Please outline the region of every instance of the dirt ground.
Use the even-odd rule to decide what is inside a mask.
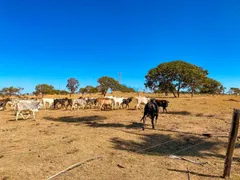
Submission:
[[[109,111],[100,111],[96,109],[88,109],[76,111],[64,110],[41,110],[36,114],[37,120],[35,121],[31,119],[15,121],[14,112],[9,110],[4,111],[0,111],[0,179],[8,180],[46,179],[68,167],[78,162],[84,161],[90,158],[98,156],[102,156],[103,158],[84,163],[84,164],[54,178],[55,180],[82,179],[126,180],[131,179],[142,180],[140,179],[183,180],[188,179],[187,167],[190,172],[190,176],[192,180],[198,180],[221,179],[223,172],[224,160],[231,123],[233,108],[240,108],[240,98],[232,96],[200,96],[192,98],[187,97],[177,98],[164,98],[169,101],[168,114],[163,114],[161,110],[155,131],[151,129],[150,119],[147,120],[147,128],[142,132],[140,120],[144,110],[134,110],[134,101],[129,110],[124,109]],[[231,174],[231,179],[235,180],[240,179],[240,139],[238,139],[234,153],[234,157]],[[176,159],[170,159],[168,155],[177,155],[191,160],[208,163],[202,166],[185,161]],[[211,133],[213,137],[206,137],[201,135],[206,132]]]

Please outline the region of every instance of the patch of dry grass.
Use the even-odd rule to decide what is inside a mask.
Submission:
[[[141,131],[141,125],[140,121],[142,114],[142,110],[126,110],[100,111],[96,109],[89,109],[76,111],[64,110],[41,110],[37,115],[37,121],[31,119],[25,120],[14,121],[14,112],[10,111],[0,111],[0,135],[1,139],[0,154],[0,179],[45,179],[56,173],[77,162],[82,161],[91,157],[102,155],[105,158],[94,161],[85,164],[57,177],[56,179],[175,179],[187,179],[187,166],[190,170],[192,179],[219,179],[223,172],[224,159],[232,115],[233,108],[240,108],[240,98],[232,96],[197,96],[191,99],[188,95],[180,98],[163,97],[169,101],[168,114],[160,113],[155,131],[151,129],[150,120],[147,120],[147,127],[145,131]],[[240,179],[240,143],[238,140],[234,155],[234,160],[232,168],[232,179]],[[180,152],[176,154],[190,159],[209,163],[203,167],[182,161],[168,158],[168,155]],[[163,142],[169,143],[141,152],[140,150]],[[200,135],[205,132],[209,132],[213,134],[213,138],[207,138]],[[184,149],[192,146],[200,142],[198,146],[182,151]],[[132,109],[135,105],[135,100],[131,104]],[[128,94],[127,97],[134,95]],[[125,166],[122,168],[118,165]],[[160,95],[159,99],[163,99]]]

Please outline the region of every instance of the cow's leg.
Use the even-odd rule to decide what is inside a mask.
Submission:
[[[16,120],[17,122],[18,118],[20,112],[19,110],[16,114]]]
[[[36,120],[35,113],[35,111],[32,111],[33,119]]]
[[[154,115],[152,113],[151,117],[152,129],[155,129],[154,122]]]
[[[139,107],[139,103],[137,103],[136,108],[137,111]]]
[[[143,120],[143,123],[142,130],[145,130],[145,126],[146,116],[145,116],[140,120]]]

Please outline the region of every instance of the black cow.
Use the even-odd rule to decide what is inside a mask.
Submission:
[[[122,108],[124,108],[123,105],[127,105],[124,107],[127,108],[125,107],[129,108],[129,105],[133,98],[134,97],[130,97],[126,99],[123,99],[123,102],[121,104]]]
[[[165,100],[155,100],[155,101],[158,106],[158,107],[162,107],[163,109],[163,113],[165,109],[166,114],[167,112],[166,106],[167,108],[168,106],[169,101]]]
[[[97,102],[97,99],[87,99],[86,101],[88,106],[89,105],[91,109],[93,107],[91,106],[96,106]]]
[[[157,123],[158,115],[158,106],[155,100],[152,99],[151,101],[146,104],[144,110],[144,114],[141,120],[142,121],[143,119],[143,125],[142,129],[144,130],[145,129],[145,125],[146,117],[150,117],[151,119],[152,126],[153,130],[155,128],[154,123],[154,117]]]
[[[57,105],[60,104],[62,109],[64,106],[67,110],[68,106],[72,107],[73,102],[72,99],[65,98],[63,99],[55,99],[53,105],[54,103],[54,109],[56,109]]]

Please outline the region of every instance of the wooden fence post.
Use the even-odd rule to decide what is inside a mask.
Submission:
[[[224,169],[223,178],[230,177],[230,173],[233,156],[233,153],[235,146],[236,141],[238,133],[239,123],[240,110],[234,109],[233,111],[233,115],[231,131],[229,137],[228,147],[227,150],[225,160]]]

